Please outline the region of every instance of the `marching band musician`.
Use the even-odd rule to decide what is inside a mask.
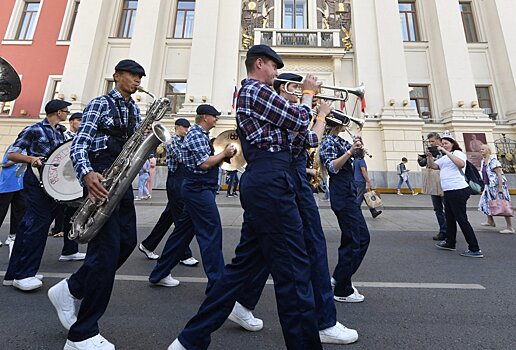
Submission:
[[[26,211],[21,223],[19,233],[16,238],[6,274],[3,281],[3,285],[11,285],[20,290],[29,291],[42,287],[42,275],[36,275],[40,265],[47,239],[49,229],[59,207],[59,203],[45,193],[32,170],[25,171],[24,184],[26,195]],[[64,142],[64,132],[66,128],[59,123],[66,120],[69,113],[68,107],[72,104],[62,100],[51,100],[45,105],[46,118],[40,122],[26,127],[20,134],[9,150],[8,159],[16,163],[27,163],[36,168],[41,168],[45,159],[59,146]],[[21,154],[24,149],[27,154]]]
[[[136,228],[136,216],[133,191],[130,186],[115,210],[96,236],[88,244],[86,259],[80,269],[69,277],[50,288],[48,295],[57,312],[60,321],[65,328],[69,330],[64,350],[110,350],[116,347],[99,334],[98,320],[102,317],[108,305],[113,287],[116,270],[124,263],[134,249],[137,243]],[[140,122],[140,110],[131,96],[135,93],[145,72],[144,68],[134,60],[124,59],[117,64],[113,76],[116,86],[106,95],[95,98],[85,108],[80,128],[72,144],[70,155],[79,180],[84,185],[89,197],[93,201],[101,201],[108,200],[108,193],[102,184],[102,172],[111,166]],[[76,315],[75,300],[81,300],[80,309]]]
[[[171,143],[166,145],[166,152],[168,171],[166,187],[168,203],[148,237],[141,242],[138,248],[149,260],[156,260],[160,257],[154,251],[166,233],[173,223],[178,221],[184,207],[184,201],[181,193],[181,189],[184,175],[184,166],[181,155],[181,148],[184,138],[190,127],[190,122],[184,118],[178,118],[175,122],[175,134]],[[191,249],[187,246],[179,262],[186,266],[195,266],[199,263],[192,255]]]
[[[326,242],[317,205],[306,174],[306,168],[308,153],[307,148],[317,147],[322,138],[326,123],[325,117],[331,112],[330,104],[322,100],[312,130],[298,133],[294,139],[292,146],[292,159],[290,172],[293,182],[297,205],[302,220],[304,237],[307,252],[310,260],[311,272],[310,276],[313,287],[320,339],[322,343],[347,344],[353,343],[359,338],[356,331],[345,327],[336,321],[336,313],[328,265]],[[262,272],[258,273],[255,282],[248,286],[248,292],[238,301],[241,305],[250,310],[254,310],[262,292],[269,274],[268,268],[264,264]],[[274,89],[278,94],[286,99],[292,104],[298,104],[298,97],[291,92],[298,88],[297,84],[287,84],[276,79],[274,83]],[[304,78],[300,75],[289,73],[281,73],[277,79],[301,82]],[[236,321],[248,330],[253,330],[248,324],[252,319],[242,318]],[[240,314],[236,303],[235,309],[229,317],[231,321]]]
[[[214,155],[214,150],[210,142],[209,131],[215,127],[221,113],[216,108],[209,104],[202,104],[197,107],[195,125],[191,127],[184,139],[181,150],[184,167],[184,177],[181,188],[184,204],[184,208],[173,231],[168,238],[162,253],[149,277],[149,281],[153,284],[168,287],[173,287],[179,285],[179,281],[171,277],[171,271],[179,262],[195,234],[199,245],[204,269],[208,278],[206,292],[210,290],[216,280],[220,278],[224,265],[222,250],[222,229],[220,217],[215,199],[218,186],[218,173],[219,165],[225,158],[234,156],[235,150],[230,144],[220,154]]]
[[[341,241],[338,251],[338,262],[331,281],[335,283],[334,296],[335,301],[356,303],[364,301],[364,296],[360,294],[352,284],[351,279],[359,267],[366,253],[370,239],[368,228],[359,206],[356,201],[357,195],[352,164],[353,153],[362,149],[362,143],[360,138],[356,137],[352,144],[337,135],[345,129],[346,125],[338,125],[330,121],[327,125],[332,127],[330,134],[324,139],[320,146],[319,151],[321,162],[327,169],[330,177],[329,183],[331,208],[336,216],[341,232]]]
[[[246,292],[245,286],[251,283],[256,273],[266,266],[273,276],[278,310],[287,349],[322,349],[319,337],[313,290],[310,280],[310,262],[303,237],[302,222],[296,202],[293,181],[290,174],[291,148],[294,132],[306,132],[310,121],[312,99],[319,85],[315,77],[309,74],[302,84],[303,96],[300,106],[293,105],[273,91],[271,87],[277,75],[277,69],[285,66],[276,52],[266,45],[255,45],[248,50],[245,63],[249,77],[243,81],[237,102],[237,130],[248,165],[241,179],[240,198],[244,213],[240,242],[235,251],[235,258],[225,268],[222,276],[208,293],[196,316],[191,319],[179,336],[170,346],[171,350],[194,349],[206,349],[210,342],[210,334],[221,326],[230,314],[235,304]]]

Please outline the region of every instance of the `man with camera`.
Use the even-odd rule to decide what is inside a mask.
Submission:
[[[439,232],[437,235],[433,236],[433,240],[442,241],[446,239],[447,226],[445,217],[443,199],[442,195],[437,195],[431,194],[431,196],[433,207],[439,226]],[[440,135],[436,132],[432,132],[427,135],[427,141],[429,146],[428,150],[432,155],[435,161],[436,160],[442,157],[442,153],[438,150],[438,146],[441,146],[441,139]],[[427,167],[427,163],[426,154],[418,158],[419,165],[423,167]],[[436,183],[435,189],[440,187],[440,183]],[[439,182],[439,177],[436,177],[437,181]]]

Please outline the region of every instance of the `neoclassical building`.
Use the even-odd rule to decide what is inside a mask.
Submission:
[[[94,97],[107,92],[113,86],[112,69],[120,59],[131,58],[141,63],[148,73],[141,84],[157,96],[168,96],[172,101],[172,109],[164,123],[172,126],[175,115],[193,116],[196,106],[203,102],[212,103],[222,111],[223,115],[212,135],[234,127],[234,92],[246,74],[244,61],[247,49],[254,44],[271,45],[285,60],[284,72],[315,73],[325,85],[353,89],[364,83],[366,107],[363,113],[355,95],[351,94],[346,105],[336,102],[335,106],[358,118],[365,118],[362,136],[372,157],[367,162],[378,187],[393,188],[396,184],[396,165],[403,156],[409,158],[409,167],[417,171],[416,154],[423,152],[422,136],[431,131],[450,130],[475,160],[474,139],[499,144],[499,156],[506,164],[506,172],[514,172],[512,161],[513,144],[510,139],[516,139],[516,30],[512,16],[516,11],[516,0],[403,0],[85,0],[6,0],[13,8],[0,12],[0,36],[4,21],[6,29],[0,48],[0,55],[16,57],[15,68],[26,64],[17,61],[31,58],[13,55],[13,51],[27,48],[26,40],[14,40],[27,20],[26,6],[37,3],[43,17],[46,6],[61,6],[58,14],[59,30],[47,31],[45,41],[68,48],[60,72],[48,71],[43,63],[38,72],[48,73],[55,85],[34,89],[28,75],[21,70],[23,90],[29,89],[39,107],[53,95],[73,102],[72,110],[81,110]],[[8,116],[0,117],[1,146],[9,144],[30,115],[21,115],[22,103],[14,100]],[[136,97],[144,114],[152,99],[142,93]],[[44,22],[27,23],[36,38]],[[506,143],[498,142],[505,135]]]

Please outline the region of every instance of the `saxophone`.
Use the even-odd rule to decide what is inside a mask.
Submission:
[[[151,96],[154,100],[147,113],[146,117],[125,144],[121,152],[112,165],[102,173],[104,179],[102,183],[108,192],[108,199],[104,201],[93,202],[87,197],[71,219],[72,226],[69,234],[69,238],[83,244],[87,243],[94,238],[102,227],[107,221],[147,159],[150,153],[161,143],[167,144],[171,142],[171,134],[162,124],[156,122],[163,118],[170,104],[169,99],[163,98],[157,99],[151,94],[139,86],[138,90]],[[146,136],[145,132],[150,126],[153,132]]]

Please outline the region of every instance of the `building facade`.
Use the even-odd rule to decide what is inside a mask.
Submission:
[[[12,141],[14,130],[29,122],[20,113],[22,103],[28,116],[37,116],[39,112],[24,101],[37,85],[27,75],[46,75],[47,87],[41,95],[31,94],[32,104],[40,109],[48,95],[48,80],[60,78],[60,85],[56,95],[73,102],[72,110],[82,110],[90,99],[107,92],[113,85],[113,68],[120,59],[131,58],[141,63],[148,73],[141,84],[157,96],[168,96],[172,101],[171,115],[163,122],[171,126],[175,114],[191,117],[197,105],[204,102],[212,103],[222,111],[223,115],[212,135],[234,127],[234,92],[245,75],[244,61],[247,49],[253,44],[263,43],[272,46],[285,60],[284,72],[315,73],[326,86],[347,87],[352,90],[364,83],[366,106],[364,113],[355,95],[351,94],[347,104],[336,103],[335,107],[343,109],[357,118],[365,118],[362,136],[372,158],[367,162],[378,187],[393,188],[397,184],[396,165],[402,157],[408,157],[410,169],[417,170],[416,155],[422,152],[422,136],[431,131],[450,130],[473,158],[476,150],[469,147],[473,138],[492,144],[503,136],[509,139],[516,139],[516,41],[516,31],[511,14],[516,13],[516,2],[512,0],[403,0],[79,0],[7,0],[0,12],[0,34],[6,28],[0,51],[22,74],[23,94],[14,102],[10,117],[0,117],[3,147]],[[21,23],[19,9],[37,3],[39,7],[39,20],[33,25],[34,37],[32,44],[18,45],[19,54],[12,53],[13,23]],[[513,146],[508,140],[505,158],[507,172],[514,172],[512,165]],[[60,57],[47,57],[42,46],[35,47],[40,36]],[[144,114],[151,100],[144,94],[135,96]],[[40,63],[36,67],[22,50],[32,50]],[[53,23],[43,21],[52,12]]]

